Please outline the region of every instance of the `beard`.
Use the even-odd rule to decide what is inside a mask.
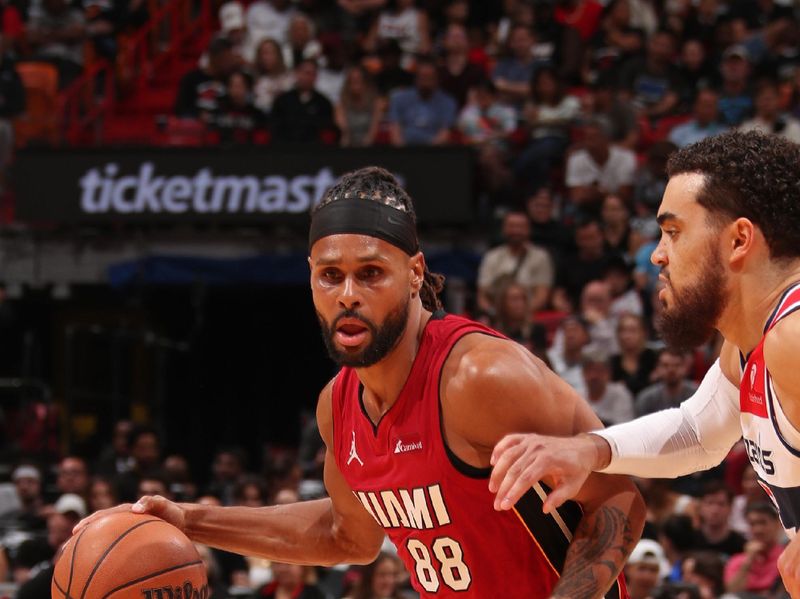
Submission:
[[[407,297],[404,302],[389,313],[380,327],[370,320],[363,317],[355,310],[346,310],[339,314],[330,327],[318,311],[317,316],[320,323],[323,340],[330,358],[340,367],[362,368],[371,366],[379,362],[396,346],[405,330],[407,324],[410,306],[410,302]],[[354,318],[360,320],[369,331],[371,341],[367,346],[359,351],[340,350],[335,343],[334,338],[338,322],[344,318]]]
[[[717,249],[710,246],[702,261],[697,281],[678,292],[671,284],[673,306],[669,307],[663,302],[663,310],[656,322],[656,327],[667,345],[678,349],[689,350],[701,345],[711,337],[727,303],[726,283],[727,279]]]

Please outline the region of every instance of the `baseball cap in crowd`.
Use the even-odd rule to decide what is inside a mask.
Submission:
[[[222,5],[219,10],[219,18],[222,31],[227,32],[244,28],[245,26],[244,11],[242,5],[236,1],[231,1]]]
[[[659,568],[659,577],[662,578],[668,576],[672,569],[659,543],[650,539],[641,539],[631,553],[628,559],[628,564],[637,564],[644,563],[657,565]]]
[[[730,58],[739,58],[748,61],[750,60],[750,52],[744,44],[734,44],[729,47],[724,51],[723,55],[723,59],[726,60]]]
[[[12,481],[16,481],[23,478],[30,478],[39,481],[41,480],[41,476],[37,468],[33,466],[29,465],[20,465],[13,471],[12,476]]]
[[[54,508],[57,513],[64,514],[72,512],[83,518],[87,515],[87,509],[85,501],[77,494],[68,493],[60,496],[54,505]]]

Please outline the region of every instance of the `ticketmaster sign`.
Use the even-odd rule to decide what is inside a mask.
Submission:
[[[401,178],[414,199],[419,221],[432,224],[459,224],[469,222],[473,216],[471,155],[468,149],[460,148],[381,148],[352,150],[327,148],[291,149],[154,149],[34,151],[19,152],[14,169],[17,219],[23,221],[78,222],[132,222],[175,221],[264,222],[281,219],[301,218],[318,202],[325,190],[347,171],[367,165],[381,165]]]

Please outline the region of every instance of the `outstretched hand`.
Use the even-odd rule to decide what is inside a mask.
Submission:
[[[604,466],[603,444],[605,444],[610,457],[610,450],[604,440],[594,435],[579,435],[575,437],[550,437],[534,434],[512,434],[505,437],[496,445],[491,458],[493,468],[488,489],[495,494],[494,508],[499,511],[509,509],[537,482],[545,480],[552,488],[543,505],[543,512],[549,513],[577,494],[592,471]]]
[[[127,503],[93,513],[79,522],[73,529],[74,535],[93,522],[107,515],[120,512],[131,512],[141,514],[148,514],[161,518],[179,529],[185,533],[185,510],[179,505],[161,496],[144,496],[133,504]]]

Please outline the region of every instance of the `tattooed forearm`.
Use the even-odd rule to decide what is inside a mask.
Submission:
[[[552,597],[575,599],[594,599],[603,596],[611,586],[621,570],[635,542],[628,515],[619,508],[611,506],[603,506],[593,513],[585,515],[577,529],[567,554],[561,578],[553,591]]]

